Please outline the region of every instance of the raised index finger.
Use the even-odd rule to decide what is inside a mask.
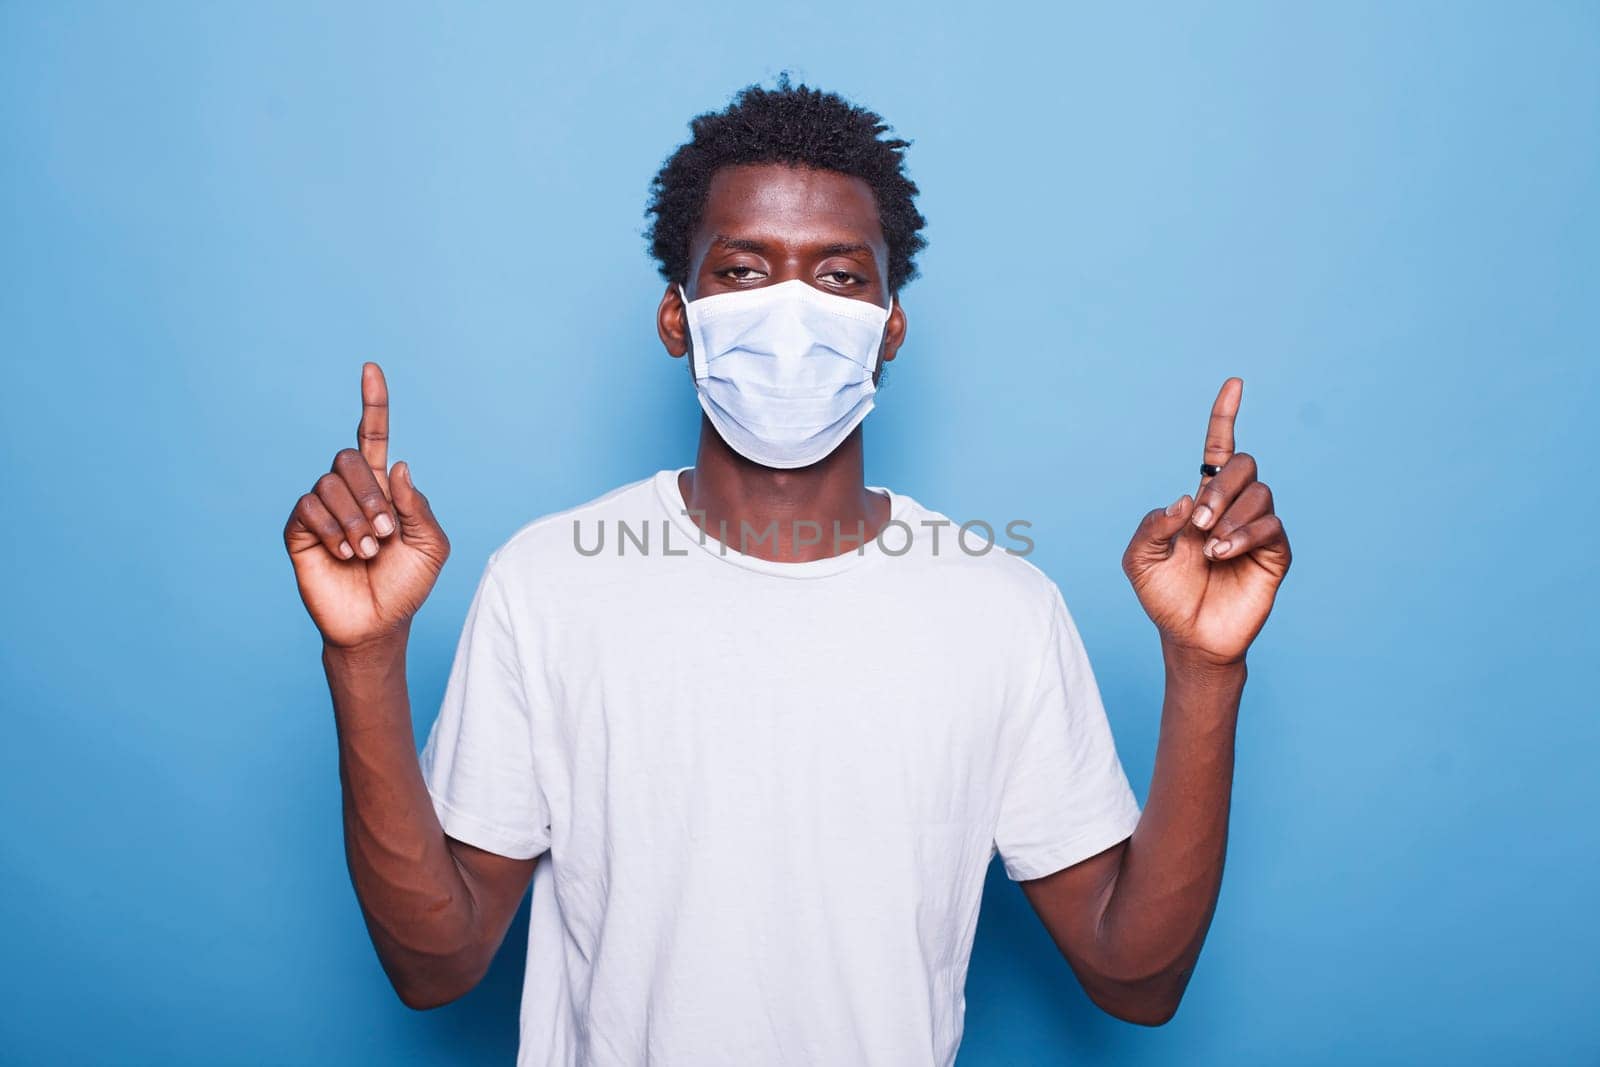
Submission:
[[[359,451],[387,492],[387,486],[389,419],[388,394],[385,377],[379,365],[373,362],[365,362],[362,369],[362,413],[357,432]]]
[[[1227,463],[1235,452],[1235,421],[1241,402],[1243,383],[1239,377],[1230,377],[1223,384],[1212,407],[1208,423],[1202,462],[1219,467]]]

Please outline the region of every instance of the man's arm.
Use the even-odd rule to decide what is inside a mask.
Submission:
[[[528,887],[537,859],[510,859],[457,841],[444,834],[424,783],[414,746],[405,673],[406,637],[403,633],[357,649],[325,646],[323,659],[333,699],[338,734],[347,862],[373,944],[398,996],[410,1007],[422,1009],[446,1004],[474,988],[486,972]]]
[[[1146,804],[1133,837],[1094,857],[1046,877],[1022,882],[1023,890],[1087,992],[1099,1007],[1127,1021],[1156,1026],[1167,1021],[1176,1011],[1209,927],[1220,888],[1228,829],[1236,717],[1245,676],[1244,663],[1222,668],[1184,662],[1170,652],[1166,657],[1166,692],[1154,771]]]
[[[404,462],[388,467],[389,396],[382,369],[370,362],[362,370],[362,411],[357,433],[359,447],[340,450],[331,467],[296,504],[285,526],[284,539],[304,604],[324,639],[323,659],[334,706],[339,746],[347,859],[354,886],[382,964],[404,1003],[419,1008],[441,1005],[465,993],[482,978],[528,884],[537,859],[515,860],[488,853],[446,837],[432,805],[415,752],[405,674],[405,656],[411,621],[428,596],[449,554],[449,542]]]
[[[1237,716],[1246,673],[1245,654],[1267,618],[1292,556],[1270,489],[1258,479],[1254,458],[1234,451],[1234,428],[1243,382],[1229,378],[1211,410],[1203,459],[1207,473],[1194,500],[1187,495],[1145,517],[1124,555],[1123,565],[1144,607],[1161,633],[1166,685],[1155,765],[1146,804],[1132,838],[1079,864],[1023,884],[1024,892],[1093,1000],[1108,1012],[1131,1022],[1159,1025],[1174,1015],[1197,960],[1218,899],[1226,848]]]

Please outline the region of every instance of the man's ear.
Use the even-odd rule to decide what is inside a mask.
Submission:
[[[681,358],[687,354],[689,345],[685,310],[683,301],[676,283],[669,283],[658,307],[657,321],[658,335],[669,355],[674,358]]]
[[[893,360],[905,338],[907,326],[906,318],[900,301],[896,296],[887,321],[882,348],[882,361],[886,363]]]

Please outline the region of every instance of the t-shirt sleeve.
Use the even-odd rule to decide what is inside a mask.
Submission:
[[[1024,715],[1031,718],[1004,784],[994,843],[1011,880],[1037,879],[1078,863],[1130,837],[1141,813],[1115,748],[1101,698],[1082,641],[1057,590],[1043,661]]]
[[[532,723],[507,596],[492,559],[477,588],[459,641],[441,708],[420,757],[423,776],[444,831],[452,838],[510,858],[529,859],[549,849],[551,814],[535,768]]]

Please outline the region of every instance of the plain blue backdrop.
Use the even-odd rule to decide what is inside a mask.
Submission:
[[[0,662],[4,963],[0,1058],[9,1062],[508,1063],[514,1053],[524,919],[478,992],[434,1014],[402,1008],[375,963],[343,865],[333,729],[317,649],[279,540],[286,512],[354,432],[359,362],[380,359],[394,392],[394,457],[408,459],[455,542],[454,557],[414,630],[411,674],[418,732],[431,723],[469,596],[488,552],[526,520],[691,458],[698,413],[681,365],[662,354],[651,318],[662,287],[641,241],[647,182],[694,116],[784,69],[878,109],[908,138],[931,243],[904,298],[911,334],[868,425],[869,475],[956,517],[1026,517],[1087,638],[1125,762],[1142,798],[1152,762],[1161,687],[1157,642],[1119,571],[1119,553],[1140,514],[1192,488],[1207,408],[1223,376],[1245,377],[1240,445],[1256,453],[1293,536],[1297,564],[1253,658],[1243,714],[1228,874],[1209,943],[1179,1017],[1160,1031],[1122,1025],[1089,1006],[1014,885],[992,870],[971,971],[962,1064],[1597,1063],[1600,1047],[1596,470],[1600,295],[1600,5],[1574,4],[1186,5],[1129,12],[913,4],[505,7],[26,3],[0,3],[0,333],[6,589]]]

